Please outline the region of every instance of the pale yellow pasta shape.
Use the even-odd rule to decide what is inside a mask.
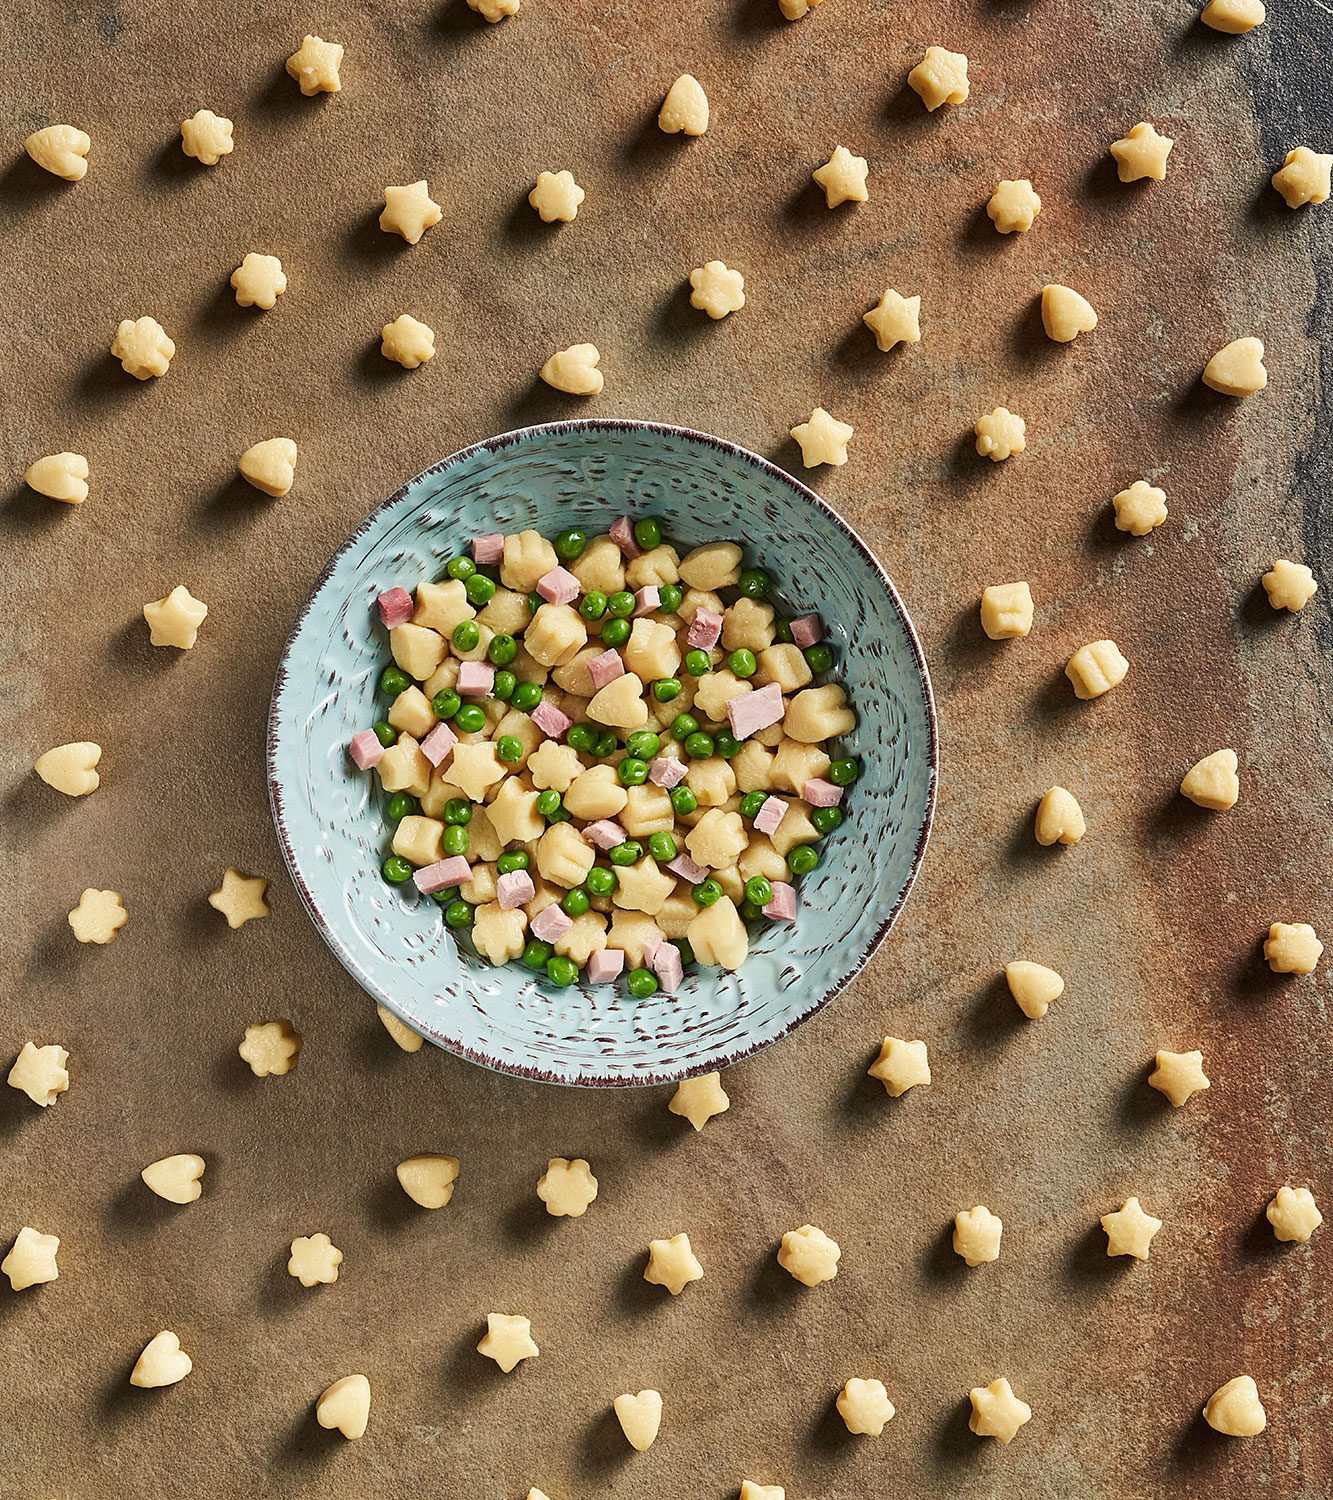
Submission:
[[[582,837],[572,823],[553,824],[539,839],[536,859],[537,867],[544,878],[566,889],[581,885],[594,861],[594,850]]]
[[[499,587],[491,599],[476,615],[479,623],[486,625],[497,634],[522,635],[531,617],[526,596],[508,588]]]
[[[641,617],[634,622],[629,639],[624,648],[623,656],[627,670],[645,682],[676,676],[681,663],[681,655],[674,630],[669,625]]]
[[[775,611],[770,605],[743,597],[723,610],[722,647],[728,652],[743,648],[751,650],[756,655],[773,644]]]
[[[742,879],[747,880],[756,876],[761,876],[773,882],[790,880],[790,876],[785,858],[768,836],[761,834],[751,834],[747,848],[739,855],[738,866]]]
[[[856,716],[847,705],[844,689],[835,683],[806,689],[795,695],[788,704],[783,726],[786,737],[808,744],[816,744],[828,739],[849,734],[856,728]]]
[[[649,586],[661,586],[679,582],[680,558],[674,547],[664,543],[631,560],[625,565],[625,584],[631,589]]]
[[[575,609],[568,605],[543,603],[533,616],[524,635],[524,645],[535,660],[548,667],[554,667],[569,662],[587,644],[588,636],[584,621]]]
[[[533,591],[541,578],[560,564],[553,545],[536,530],[526,529],[505,537],[500,573],[502,584],[524,596]]]
[[[746,929],[732,900],[725,895],[712,905],[702,910],[691,923],[686,935],[699,965],[720,967],[733,971],[741,966],[748,955],[748,937]]]
[[[710,720],[719,723],[727,723],[727,705],[731,700],[748,695],[755,690],[748,680],[738,678],[728,669],[706,673],[700,679],[696,689],[693,706],[697,713]]]
[[[467,599],[465,584],[458,580],[448,579],[440,582],[424,582],[418,585],[415,595],[416,606],[412,619],[413,624],[431,629],[448,638],[459,624],[476,618],[476,611]],[[525,603],[525,622],[528,614]]]
[[[471,879],[458,887],[458,895],[474,906],[482,906],[496,901],[498,893],[498,874],[496,866],[492,861],[473,865],[471,872]]]
[[[563,692],[584,699],[590,699],[597,690],[588,673],[588,663],[603,653],[606,649],[600,641],[590,641],[568,661],[552,670],[551,679]],[[569,713],[571,708],[560,705],[565,712]],[[583,705],[574,705],[581,710]]]
[[[757,652],[757,671],[751,680],[757,688],[776,682],[784,695],[789,695],[808,685],[813,680],[811,670],[800,648],[792,643],[779,643],[770,645]]]
[[[528,761],[527,768],[534,787],[540,790],[553,789],[563,794],[583,769],[578,753],[571,746],[552,740],[544,740]]]
[[[478,952],[493,964],[500,965],[516,959],[524,951],[527,916],[521,909],[504,910],[498,903],[489,903],[476,909],[472,929],[472,941]]]
[[[607,534],[592,539],[583,553],[568,566],[568,570],[578,579],[585,594],[595,589],[610,594],[624,589],[627,583],[624,556],[618,544]]]
[[[390,629],[390,648],[396,664],[411,677],[423,682],[437,669],[447,653],[446,639],[431,628],[409,622]]]
[[[600,724],[623,729],[635,729],[643,727],[647,721],[647,708],[643,700],[643,683],[635,673],[628,672],[601,689],[589,703],[588,712],[590,718]]]
[[[571,926],[554,944],[555,951],[563,956],[569,957],[582,966],[586,964],[593,953],[602,950],[607,946],[606,919],[596,911],[588,911],[575,918]]]
[[[743,793],[756,790],[768,790],[772,785],[772,771],[775,754],[752,737],[744,742],[741,749],[730,762],[737,790]]]
[[[617,867],[618,885],[612,896],[613,904],[620,909],[640,912],[650,917],[655,916],[675,888],[675,877],[659,869],[652,857],[646,856],[634,865]]]
[[[621,909],[614,912],[607,938],[607,946],[625,952],[627,965],[632,968],[644,966],[645,961],[645,947],[650,942],[661,941],[665,935],[652,917],[641,912],[633,912]]]
[[[739,580],[743,554],[740,546],[733,542],[720,541],[706,544],[691,551],[679,562],[679,576],[692,589],[712,592],[735,585]]]
[[[540,839],[546,830],[546,821],[536,809],[538,793],[518,776],[510,776],[502,783],[486,811],[490,824],[502,846]]]
[[[689,886],[684,883],[678,883],[676,890],[665,900],[655,915],[655,920],[667,939],[673,942],[686,937],[690,924],[700,909],[689,893]]]
[[[657,832],[670,832],[674,825],[674,812],[668,791],[649,783],[628,788],[626,803],[618,819],[627,832],[639,838],[646,838]]]
[[[720,756],[714,756],[703,759],[689,760],[685,783],[694,794],[701,807],[718,807],[724,805],[737,790],[736,777],[729,762]]]
[[[402,733],[394,745],[386,749],[376,767],[382,788],[387,792],[405,791],[421,799],[429,790],[432,767],[413,736]]]
[[[418,740],[422,740],[439,721],[422,689],[414,684],[396,697],[391,705],[386,720],[396,729],[410,733]]]
[[[442,839],[445,825],[436,819],[416,814],[409,814],[398,822],[392,842],[392,852],[406,859],[415,866],[422,867],[435,863],[443,858]]]
[[[688,852],[697,863],[713,869],[724,868],[735,863],[748,843],[747,831],[740,814],[711,808],[691,830],[685,841]]]

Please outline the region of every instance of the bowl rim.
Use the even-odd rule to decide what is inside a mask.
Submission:
[[[920,874],[936,811],[939,770],[938,720],[932,682],[919,635],[897,589],[872,547],[838,511],[807,485],[774,462],[741,445],[689,427],[646,419],[593,417],[532,424],[468,445],[414,474],[364,516],[330,555],[296,614],[279,656],[266,724],[265,770],[271,815],[286,869],[314,926],[343,967],[374,1000],[445,1051],[489,1070],[525,1080],[576,1087],[630,1088],[660,1086],[727,1068],[781,1041],[825,1007],[862,972],[892,930]],[[301,628],[343,555],[390,509],[401,504],[422,480],[438,475],[481,454],[493,454],[533,438],[550,434],[644,431],[702,444],[744,461],[794,491],[824,514],[862,555],[877,576],[897,616],[914,657],[926,713],[928,766],[926,805],[910,869],[899,896],[844,977],[804,1007],[771,1037],[750,1042],[724,1057],[681,1069],[632,1076],[608,1076],[583,1068],[575,1078],[555,1078],[547,1070],[480,1052],[400,1014],[392,998],[363,972],[332,927],[300,873],[284,815],[277,768],[279,707],[287,684],[289,658]]]

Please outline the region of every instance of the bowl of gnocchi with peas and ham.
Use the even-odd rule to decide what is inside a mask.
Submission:
[[[281,660],[269,722],[269,784],[275,822],[291,875],[320,932],[361,986],[412,1028],[458,1055],[524,1077],[573,1084],[655,1084],[717,1069],[775,1041],[822,1006],[856,974],[888,932],[920,867],[933,811],[937,763],[933,701],[921,648],[894,587],[864,542],[812,492],[765,460],[713,437],[648,423],[583,420],[521,430],[465,450],[419,475],[368,517],[333,557],[301,613]]]

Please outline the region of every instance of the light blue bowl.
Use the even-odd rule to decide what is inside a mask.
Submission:
[[[729,1065],[784,1036],[828,1002],[866,964],[900,911],[923,857],[934,806],[937,754],[933,700],[921,647],[894,587],[860,537],[815,494],[760,457],[707,435],[643,422],[575,421],[524,429],[461,451],[414,478],[359,525],[325,568],[298,618],[278,669],[269,720],[268,775],[274,822],[291,876],[321,935],[368,993],[437,1045],[494,1069],[542,1081],[589,1085],[657,1085]],[[356,770],[346,753],[349,739],[377,718],[376,679],[389,654],[373,605],[380,590],[432,578],[479,533],[535,528],[548,535],[574,525],[596,534],[625,513],[657,516],[680,551],[714,539],[735,539],[771,574],[787,612],[821,614],[860,725],[846,747],[861,760],[862,774],[843,800],[848,822],[823,842],[820,868],[798,882],[799,920],[765,927],[738,973],[694,967],[677,994],[634,1000],[620,984],[554,990],[520,966],[492,967],[457,945],[437,903],[381,879],[386,834],[372,775]]]

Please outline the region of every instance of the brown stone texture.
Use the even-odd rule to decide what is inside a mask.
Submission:
[[[1258,943],[1275,917],[1333,930],[1329,579],[1301,617],[1273,616],[1255,584],[1275,556],[1323,560],[1319,341],[1330,334],[1314,266],[1333,208],[1289,213],[1265,184],[1282,156],[1261,138],[1253,86],[1288,93],[1329,54],[1293,46],[1273,83],[1282,18],[1237,41],[1200,33],[1192,4],[1069,6],[951,0],[924,13],[880,0],[832,0],[795,25],[769,0],[535,0],[494,28],[454,0],[284,7],[50,0],[9,28],[0,103],[4,139],[3,578],[3,1049],[56,1040],[71,1049],[71,1089],[45,1114],[0,1088],[0,1239],[27,1223],[62,1237],[59,1282],[0,1299],[0,1492],[23,1498],[489,1495],[729,1497],[746,1476],[807,1497],[1325,1497],[1332,1492],[1329,1227],[1306,1246],[1277,1246],[1261,1215],[1282,1181],[1310,1184],[1331,1212],[1330,963],[1309,979],[1269,976]],[[368,510],[426,464],[471,441],[535,420],[596,413],[683,422],[798,464],[785,432],[819,403],[856,426],[849,465],[813,477],[880,553],[916,617],[934,673],[943,738],[939,815],[920,883],[890,941],[851,990],[790,1040],[733,1071],[731,1111],[696,1136],[657,1093],[575,1093],[508,1081],[433,1051],[401,1055],[309,924],[283,871],[265,800],[262,731],[275,662],[297,608],[331,549]],[[117,320],[156,315],[179,345],[168,377],[140,386],[107,356]],[[1238,403],[1199,386],[1207,356],[1250,332],[1267,342],[1270,390]],[[903,80],[930,42],[972,57],[972,99],[927,116]],[[966,1391],[1005,1374],[1035,1416],[1007,1451],[968,1434]],[[1198,1417],[1208,1393],[1238,1372],[1256,1377],[1271,1423],[1260,1439],[1220,1439]],[[140,607],[182,581],[211,608],[192,654],[150,649]],[[85,736],[106,746],[99,792],[69,803],[30,774],[40,750]],[[884,1033],[929,1039],[936,1082],[893,1102],[864,1074]],[[776,1269],[780,1233],[810,1220],[843,1245],[837,1281],[809,1292]],[[1142,117],[1176,139],[1166,183],[1120,186],[1105,146]],[[602,1191],[582,1220],[548,1220],[533,1185],[554,1154],[589,1157]],[[1242,801],[1224,815],[1195,810],[1174,792],[1192,762],[1224,744],[1241,755]],[[64,120],[92,134],[90,174],[71,187],[17,154],[28,131]],[[1128,682],[1100,702],[1075,703],[1062,667],[1076,646],[1110,635],[1132,662]],[[356,1445],[315,1427],[311,1404],[329,1381],[360,1370],[373,1384],[370,1432]],[[377,229],[383,186],[427,177],[445,218],[413,249]],[[290,1017],[306,1041],[294,1073],[256,1081],[235,1054],[247,1022]],[[341,95],[304,100],[281,67],[308,28],[347,46]],[[984,584],[1029,579],[1038,613],[1028,641],[990,644],[976,621]],[[922,296],[923,343],[881,357],[859,318],[888,285]],[[278,433],[301,444],[295,490],[271,502],[233,477],[241,450]],[[845,1435],[831,1401],[849,1375],[883,1378],[900,1413],[879,1440]],[[1165,1222],[1146,1264],[1108,1261],[1097,1219],[1132,1193]],[[587,338],[602,349],[605,395],[580,403],[534,383],[551,350]],[[231,933],[204,901],[230,863],[271,878],[272,917]],[[92,497],[70,509],[21,490],[27,462],[67,447],[89,455]],[[1177,1113],[1144,1084],[1156,1048],[1203,1048],[1213,1087]],[[687,1229],[707,1275],[676,1300],[641,1281],[647,1240]],[[121,890],[131,921],[109,949],[80,948],[64,920],[85,884]],[[488,1311],[527,1313],[543,1353],[506,1378],[474,1352]],[[715,325],[687,305],[688,270],[716,256],[747,274],[745,310]],[[436,1150],[463,1160],[452,1204],[418,1211],[393,1181],[399,1159]],[[841,142],[870,157],[871,201],[827,212],[808,175]],[[1044,1021],[1025,1022],[997,978],[1020,955],[1058,967],[1069,987]],[[948,1248],[953,1213],[981,1201],[1005,1219],[1002,1260],[969,1272]],[[226,280],[247,250],[280,254],[291,286],[271,314],[236,307]],[[1068,348],[1045,341],[1036,305],[1047,280],[1083,291],[1102,323]],[[1079,796],[1090,827],[1078,849],[1037,849],[1030,815],[1053,781]],[[172,1390],[130,1390],[127,1371],[159,1327],[176,1330],[196,1369]],[[654,112],[683,70],[703,80],[714,121],[702,140],[662,137]],[[1109,496],[1140,476],[1166,488],[1171,518],[1143,541],[1113,530]],[[206,1156],[203,1199],[181,1209],[149,1196],[139,1169],[177,1150]],[[973,418],[1003,402],[1029,419],[1028,453],[995,467],[970,451]],[[1045,203],[1030,235],[997,237],[983,207],[998,178],[1027,174]],[[524,201],[537,171],[567,166],[589,194],[575,224],[544,227]],[[650,1385],[667,1400],[658,1444],[634,1456],[609,1417],[612,1397]],[[178,122],[203,106],[236,120],[236,152],[210,170],[181,155]],[[378,328],[404,311],[437,329],[437,358],[411,375],[380,359]],[[305,1291],[284,1272],[290,1239],[320,1230],[346,1253],[338,1284]]]

